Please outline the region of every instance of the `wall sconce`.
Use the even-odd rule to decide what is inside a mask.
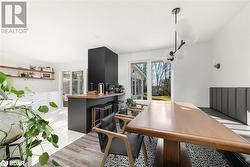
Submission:
[[[220,69],[221,66],[220,63],[218,63],[214,65],[214,68],[219,69]]]

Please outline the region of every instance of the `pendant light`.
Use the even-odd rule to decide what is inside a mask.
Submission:
[[[186,20],[180,20],[179,24],[178,21],[178,14],[179,14],[181,9],[179,8],[174,8],[172,11],[172,13],[174,16],[175,31],[174,34],[174,50],[172,51],[170,51],[169,56],[171,56],[167,59],[170,61],[172,61],[179,55],[182,53],[179,53],[181,48],[187,43],[187,40],[190,43],[192,43],[194,38],[193,39],[193,34],[191,26],[190,26]],[[178,44],[178,35],[180,39],[181,38],[179,46]],[[183,58],[183,55],[182,56]]]

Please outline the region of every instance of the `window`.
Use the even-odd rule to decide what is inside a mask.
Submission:
[[[151,70],[152,78],[151,76],[152,86],[152,99],[155,100],[163,100],[168,101],[166,100],[171,100],[171,64],[169,63],[165,63],[162,61],[151,62]]]
[[[171,100],[171,63],[167,63],[162,61],[146,61],[148,62],[131,63],[130,69],[131,73],[131,97],[134,99],[155,100],[164,100],[166,101]]]
[[[131,66],[131,95],[133,99],[147,99],[147,63],[143,62],[141,63],[132,63]]]

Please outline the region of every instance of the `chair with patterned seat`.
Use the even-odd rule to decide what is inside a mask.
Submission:
[[[117,132],[116,123],[115,119],[122,119],[127,121],[131,120],[133,120],[127,117],[122,117],[122,115],[115,115],[114,113],[102,119],[101,120],[101,121],[97,126],[93,128],[93,131],[97,132],[98,134],[99,141],[101,150],[104,154],[104,156],[102,160],[101,165],[103,167],[107,158],[109,154],[128,156],[129,162],[130,167],[134,167],[135,160],[139,155],[142,146],[145,162],[147,166],[147,156],[145,144],[143,140],[144,140],[144,136],[139,134],[131,133],[122,134]]]

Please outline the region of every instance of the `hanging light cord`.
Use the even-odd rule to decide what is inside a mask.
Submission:
[[[170,51],[170,54],[171,58],[168,58],[168,60],[173,61],[175,57],[174,57],[176,52],[180,49],[181,49],[181,48],[186,42],[183,40],[181,40],[181,43],[179,47],[176,46],[178,45],[177,42],[178,42],[177,35],[178,35],[176,30],[175,29],[175,34],[174,38],[175,42],[174,43],[175,47],[174,45],[174,51]],[[176,26],[177,24],[177,18],[178,20],[177,16],[180,11],[180,8],[176,8],[172,10],[172,13],[174,14],[175,22],[174,20]]]

